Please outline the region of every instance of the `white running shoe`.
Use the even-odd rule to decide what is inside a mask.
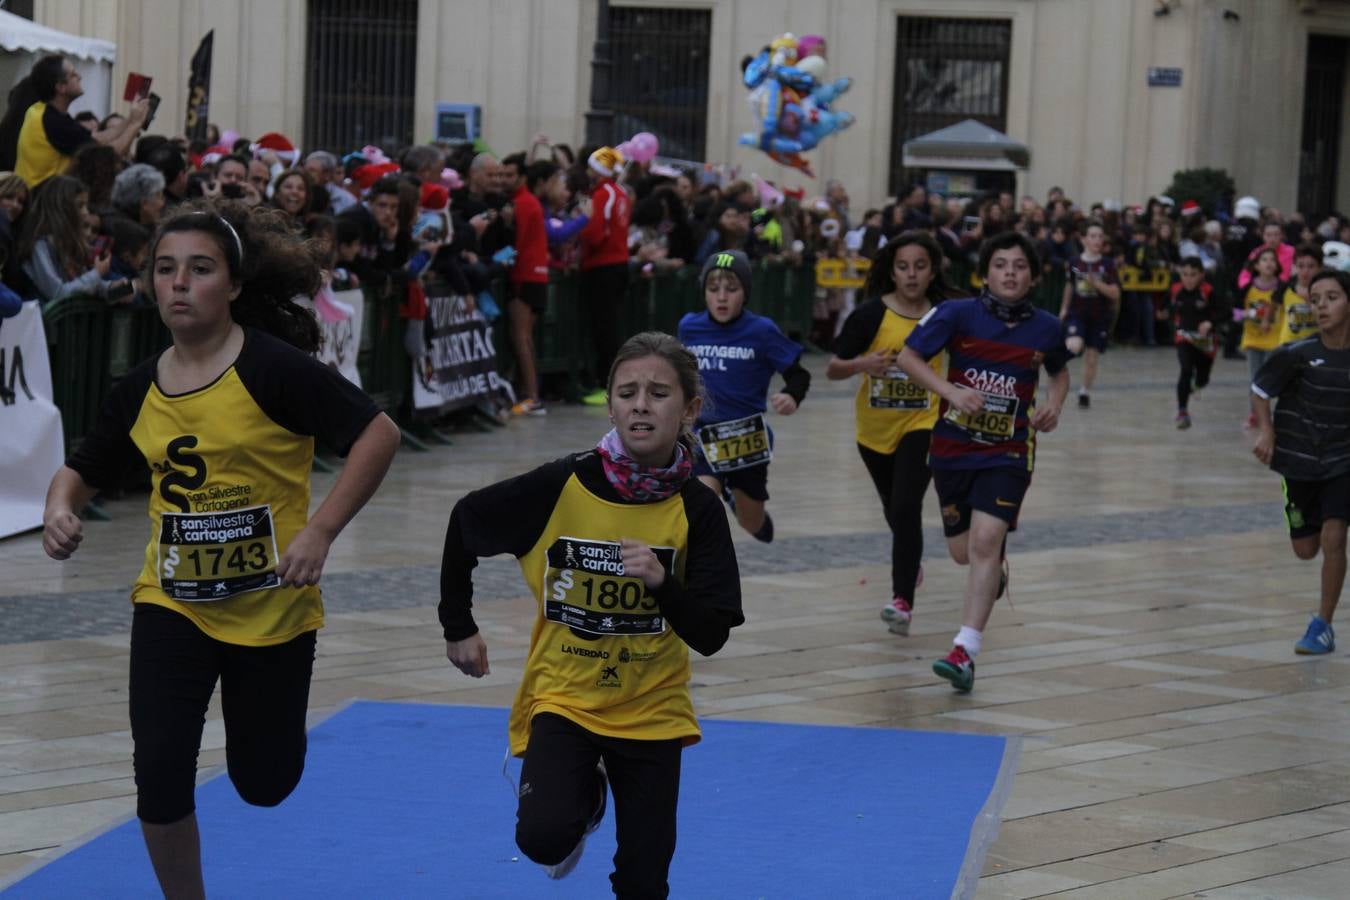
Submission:
[[[603,759],[596,763],[596,772],[599,779],[599,787],[600,795],[597,808],[573,851],[558,864],[543,867],[547,876],[555,881],[564,878],[574,870],[583,854],[587,837],[594,833],[600,826],[607,808],[608,781]]]
[[[909,602],[903,598],[897,596],[881,608],[881,619],[888,624],[888,630],[892,633],[905,636],[909,634],[912,617],[912,608]]]

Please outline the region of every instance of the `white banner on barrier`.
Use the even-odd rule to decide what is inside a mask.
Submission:
[[[412,361],[413,409],[420,412],[435,410],[445,412],[468,407],[490,398],[505,397],[514,405],[514,392],[510,383],[496,373],[497,360],[491,326],[465,297],[428,291],[428,312],[423,331],[423,353]]]
[[[316,355],[319,361],[331,366],[358,387],[362,385],[357,363],[363,324],[364,301],[362,293],[359,289],[334,292],[325,285],[311,302],[299,297],[297,302],[314,310],[323,339],[322,347]]]
[[[47,488],[54,474],[64,462],[64,446],[61,415],[54,403],[49,357],[40,308],[38,302],[26,302],[17,316],[0,320],[0,537],[5,537],[41,526]]]

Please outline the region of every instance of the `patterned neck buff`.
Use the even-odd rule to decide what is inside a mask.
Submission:
[[[1015,304],[1009,304],[997,298],[986,288],[980,294],[978,298],[984,308],[1001,321],[1012,323],[1025,321],[1033,317],[1034,311],[1032,303],[1026,298]]]
[[[596,449],[601,458],[606,477],[619,495],[626,500],[644,502],[665,499],[678,492],[691,475],[693,465],[689,454],[681,443],[676,444],[674,462],[669,467],[661,468],[642,466],[628,455],[616,429],[611,429],[599,442]]]

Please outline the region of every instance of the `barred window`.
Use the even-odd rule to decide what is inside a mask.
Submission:
[[[1012,26],[1011,20],[898,16],[889,190],[896,192],[913,179],[903,166],[903,142],[971,118],[1000,131],[1006,131],[1008,79]]]
[[[1297,208],[1306,214],[1321,216],[1331,211],[1336,205],[1341,132],[1343,125],[1344,89],[1350,40],[1344,37],[1313,34],[1308,36],[1300,159],[1299,163]]]
[[[609,7],[612,68],[611,83],[611,105],[615,114],[611,140],[616,143],[644,130],[659,138],[662,156],[699,161],[705,157],[711,11],[676,8],[613,7]]]
[[[412,144],[418,0],[308,0],[308,14],[303,148],[324,149],[340,153],[369,144],[392,148]]]

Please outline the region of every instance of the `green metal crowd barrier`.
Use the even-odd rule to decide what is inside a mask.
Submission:
[[[48,345],[55,403],[62,413],[63,429],[67,448],[74,449],[93,426],[104,398],[115,383],[137,365],[167,347],[172,341],[155,307],[110,306],[101,298],[78,296],[44,303],[42,312]]]
[[[103,400],[116,382],[138,364],[171,344],[171,338],[155,307],[110,306],[102,299],[78,296],[47,303],[41,308],[49,346],[55,403],[61,411],[67,447],[73,449],[92,428]],[[579,393],[583,385],[596,378],[590,327],[577,275],[556,276],[549,285],[546,308],[536,322],[535,347],[540,376],[561,376],[569,383],[568,393]],[[411,366],[404,342],[406,322],[399,314],[399,302],[365,291],[363,324],[358,365],[365,390],[380,408],[402,423],[409,421],[407,406],[411,388]],[[631,279],[617,322],[621,340],[642,331],[658,330],[674,334],[683,315],[704,309],[696,266],[686,266],[673,271]],[[815,287],[811,266],[789,267],[776,263],[754,263],[750,309],[774,319],[789,336],[802,341],[810,331]],[[505,313],[493,329],[501,370],[510,371],[514,361]],[[505,284],[493,285],[501,307],[506,308]]]
[[[562,378],[564,395],[577,397],[586,385],[597,383],[602,374],[596,372],[590,321],[580,289],[579,275],[554,275],[549,284],[545,310],[537,317],[534,338],[538,376]],[[647,276],[633,275],[619,309],[617,327],[620,341],[643,331],[654,330],[675,334],[682,316],[705,309],[698,278],[700,268],[692,265]],[[803,341],[811,330],[815,287],[814,270],[809,266],[791,267],[771,262],[753,263],[749,309],[773,319],[793,340]],[[510,372],[514,367],[514,354],[506,311],[509,289],[503,280],[493,284],[492,291],[504,313],[493,328],[499,371]]]
[[[403,406],[411,388],[412,368],[404,342],[406,322],[399,314],[399,305],[396,299],[382,297],[369,290],[363,289],[364,304],[362,333],[357,363],[364,390],[381,409],[397,420],[403,417]]]

